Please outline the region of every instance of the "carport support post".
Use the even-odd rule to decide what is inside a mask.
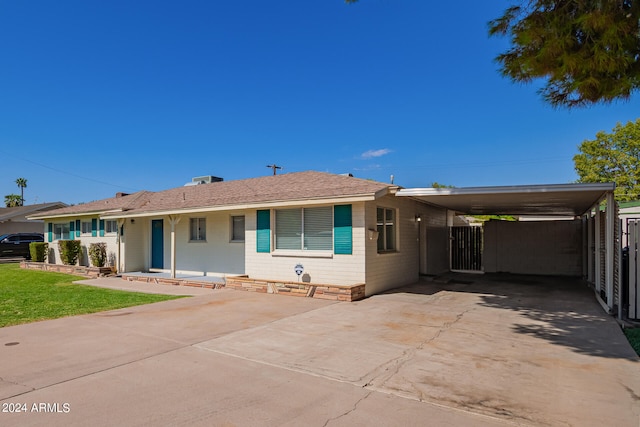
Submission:
[[[127,220],[122,218],[117,220],[117,234],[116,238],[117,246],[117,273],[120,274],[125,271],[126,271],[125,266],[125,261],[122,257],[122,240],[124,225]]]
[[[613,192],[608,192],[606,198],[606,210],[605,249],[605,283],[606,287],[607,303],[610,309],[613,309],[614,303],[614,271],[615,239],[615,212],[616,210]]]
[[[171,270],[170,277],[175,279],[176,275],[176,237],[175,228],[176,224],[180,221],[180,217],[173,215],[169,215],[169,220],[171,231]]]
[[[582,230],[582,246],[583,251],[582,260],[582,277],[588,280],[588,264],[587,260],[588,260],[589,249],[588,222],[588,218],[586,214],[581,216]]]
[[[594,230],[595,220],[591,213],[591,209],[587,215],[587,255],[587,281],[590,283],[594,283],[594,267],[595,253]]]
[[[595,206],[595,215],[594,219],[595,223],[594,229],[595,239],[595,247],[594,251],[595,261],[594,278],[595,288],[598,294],[602,288],[602,278],[601,271],[602,267],[601,260],[601,254],[603,249],[603,245],[601,239],[601,219],[600,221],[601,213],[599,203]]]

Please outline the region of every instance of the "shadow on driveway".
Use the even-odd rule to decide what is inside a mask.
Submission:
[[[570,277],[499,274],[487,274],[481,275],[452,273],[386,292],[391,293],[404,292],[425,295],[435,295],[441,292],[469,293],[478,295],[480,299],[478,305],[485,307],[513,311],[527,321],[513,323],[511,327],[515,333],[527,335],[569,348],[578,353],[601,357],[626,359],[637,362],[638,358],[614,319],[605,313],[596,300],[592,289],[581,279]]]

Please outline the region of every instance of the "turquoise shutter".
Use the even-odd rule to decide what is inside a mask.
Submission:
[[[49,222],[48,225],[48,242],[52,242],[53,238],[53,223]]]
[[[352,205],[334,205],[334,254],[352,254]]]
[[[270,210],[258,210],[257,213],[256,241],[257,252],[262,253],[270,253]]]
[[[91,227],[92,231],[91,233],[93,237],[96,237],[97,235],[97,218],[96,220],[95,218],[91,220]]]
[[[101,219],[99,221],[99,236],[102,237],[105,235],[105,221]]]
[[[76,228],[75,235],[76,237],[80,237],[81,233],[81,220],[76,220]]]
[[[73,240],[75,236],[75,221],[71,221],[69,225],[69,234],[68,239]]]

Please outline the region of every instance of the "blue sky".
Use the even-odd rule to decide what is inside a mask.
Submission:
[[[487,36],[487,23],[510,4],[502,1],[430,2],[422,0],[364,0],[348,6],[342,0],[218,1],[18,1],[0,0],[0,195],[19,193],[15,178],[27,178],[26,204],[54,201],[78,203],[109,197],[120,191],[159,190],[180,186],[195,176],[216,175],[228,180],[269,175],[268,163],[282,165],[285,172],[313,170],[341,173],[387,182],[393,174],[396,184],[406,187],[428,187],[434,181],[459,187],[493,185],[565,183],[576,180],[572,159],[582,141],[640,116],[640,95],[631,101],[571,111],[554,109],[541,101],[535,84],[518,86],[500,76],[493,58],[508,45],[506,40]]]

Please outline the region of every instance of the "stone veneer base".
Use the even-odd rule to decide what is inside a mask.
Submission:
[[[129,275],[122,273],[122,279],[126,280],[177,286],[189,286],[216,289],[227,288],[252,292],[267,293],[341,301],[356,301],[365,298],[365,284],[347,285],[330,285],[253,279],[246,276],[227,276],[225,284],[194,280],[193,278],[172,278],[137,275]]]
[[[206,281],[198,281],[193,279],[177,278],[174,279],[165,277],[158,277],[138,275],[127,275],[126,273],[122,273],[121,278],[128,281],[136,281],[146,283],[151,283],[176,286],[185,286],[215,289],[220,289],[224,288],[224,284],[220,283],[214,283]]]
[[[314,283],[293,282],[279,281],[260,279],[253,279],[246,276],[228,276],[226,279],[226,287],[234,289],[263,293],[281,294],[286,295],[302,297],[307,297],[340,301],[356,301],[365,298],[365,284],[345,285],[313,284]]]
[[[93,267],[73,265],[49,264],[40,262],[26,261],[21,261],[20,267],[24,269],[47,271],[63,273],[67,274],[78,275],[90,278],[105,277],[113,274],[111,267]]]

